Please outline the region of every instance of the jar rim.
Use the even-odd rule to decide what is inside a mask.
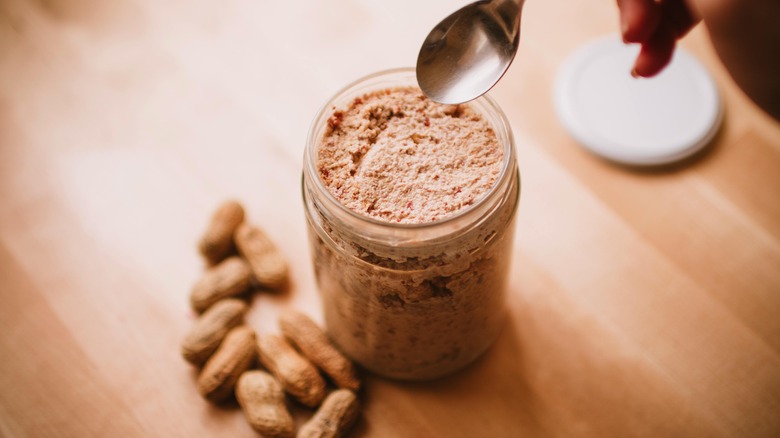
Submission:
[[[316,148],[319,144],[319,139],[315,137],[321,122],[331,110],[338,99],[342,98],[352,90],[375,79],[404,75],[415,75],[415,69],[410,67],[401,67],[383,70],[361,77],[347,84],[332,95],[318,111],[313,119],[308,132],[304,153],[304,167],[307,178],[316,188],[317,192],[322,193],[329,204],[342,213],[353,219],[371,224],[378,229],[393,230],[426,230],[446,226],[458,221],[471,214],[487,201],[496,197],[502,187],[504,181],[516,174],[515,142],[511,127],[505,114],[492,97],[486,94],[469,102],[483,103],[489,110],[492,116],[496,116],[497,120],[490,120],[491,128],[498,130],[503,130],[507,140],[505,145],[503,141],[504,157],[501,170],[496,181],[488,191],[472,204],[458,211],[443,218],[428,222],[414,223],[398,223],[381,220],[358,213],[340,202],[327,188],[316,170]]]

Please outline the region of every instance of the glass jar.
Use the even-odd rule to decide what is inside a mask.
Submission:
[[[318,148],[334,109],[344,107],[358,97],[372,91],[405,86],[417,86],[414,69],[397,69],[370,75],[353,83],[337,93],[316,115],[308,135],[303,164],[303,194],[315,275],[322,299],[327,332],[338,348],[366,369],[385,377],[412,380],[437,378],[458,370],[476,359],[494,342],[503,326],[506,310],[505,299],[520,185],[513,137],[506,116],[491,98],[483,96],[468,104],[491,125],[503,150],[502,170],[495,185],[476,203],[440,220],[418,224],[398,224],[380,221],[354,212],[342,204],[327,190],[317,171]]]

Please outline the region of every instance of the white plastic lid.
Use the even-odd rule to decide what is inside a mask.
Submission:
[[[637,45],[628,46],[614,36],[587,44],[575,53],[565,62],[558,75],[555,87],[555,103],[559,116],[567,130],[587,149],[607,159],[630,165],[656,165],[674,162],[692,155],[708,144],[719,128],[722,118],[722,105],[716,85],[710,74],[694,57],[678,47],[669,66],[657,76],[649,79],[631,77],[630,72],[639,50]]]

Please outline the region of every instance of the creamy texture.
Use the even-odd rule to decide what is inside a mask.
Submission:
[[[343,204],[359,214],[383,221],[401,223],[425,223],[439,220],[475,203],[496,184],[503,162],[503,151],[493,130],[486,120],[466,105],[441,105],[427,99],[419,89],[409,87],[380,90],[358,97],[346,109],[334,111],[318,150],[317,167],[321,178],[330,192]]]

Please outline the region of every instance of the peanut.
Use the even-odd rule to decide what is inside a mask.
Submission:
[[[240,254],[246,259],[253,272],[255,279],[260,286],[273,290],[283,289],[288,283],[288,265],[282,254],[274,244],[260,228],[244,223],[237,228],[234,238]]]
[[[267,373],[259,370],[252,370],[242,374],[236,385],[236,397],[244,413],[245,417],[252,428],[263,436],[285,438],[294,436],[294,422],[285,404],[285,397],[281,385],[274,377]]]
[[[297,435],[298,438],[333,438],[345,436],[356,420],[359,413],[359,404],[356,396],[352,391],[344,389],[340,389],[333,392],[326,398],[321,406],[312,418],[302,426]]]
[[[260,335],[257,339],[257,344],[260,362],[273,375],[278,379],[285,391],[293,396],[306,406],[313,407],[318,405],[325,396],[325,381],[314,366],[281,337],[276,335]]]
[[[230,397],[233,392],[234,386],[239,377],[254,364],[256,353],[254,345],[254,332],[249,326],[240,326],[231,330],[213,355],[207,361],[198,378],[197,384],[199,393],[205,398],[213,402],[220,402]]]
[[[250,268],[241,258],[233,256],[226,259],[214,267],[208,270],[194,286],[190,297],[192,308],[200,314],[220,299],[238,295],[246,291],[251,285],[252,274]]]
[[[202,254],[210,265],[215,265],[230,255],[234,251],[233,235],[236,229],[245,220],[245,213],[241,204],[235,201],[229,200],[220,205],[214,213],[206,230],[198,245],[200,253]]]
[[[247,304],[240,300],[229,298],[219,301],[209,308],[199,319],[184,339],[181,351],[184,359],[196,366],[202,366],[218,347],[230,329],[241,324],[243,317],[247,310]]]
[[[333,346],[324,331],[307,316],[302,313],[292,310],[287,310],[281,316],[279,322],[282,333],[302,354],[329,376],[338,387],[357,391],[360,386],[360,382],[352,362],[346,358]]]

